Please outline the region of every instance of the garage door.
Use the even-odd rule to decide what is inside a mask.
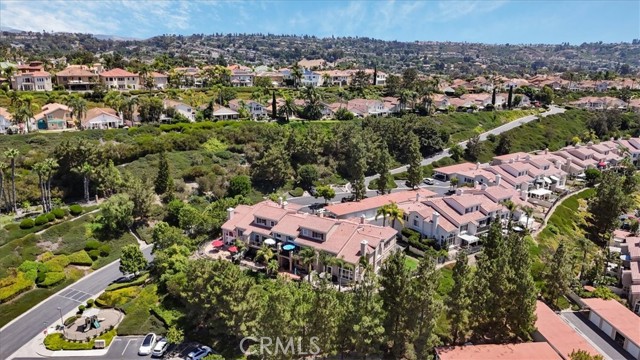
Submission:
[[[625,348],[632,356],[632,357],[636,359],[640,359],[640,348],[629,341],[627,341],[627,345]]]
[[[615,335],[613,333],[613,329],[611,325],[605,321],[603,321],[601,327],[602,331],[608,336],[612,337],[612,339]]]
[[[599,327],[600,325],[600,317],[596,314],[594,312],[590,312],[589,317],[590,321],[595,324],[595,325]]]

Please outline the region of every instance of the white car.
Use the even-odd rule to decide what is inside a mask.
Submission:
[[[195,350],[189,353],[187,357],[188,360],[200,360],[209,355],[213,353],[213,351],[210,347],[206,346],[200,346]]]
[[[431,178],[425,178],[423,182],[428,185],[433,185],[435,184],[435,180]]]
[[[161,338],[156,344],[151,354],[152,357],[162,357],[165,353],[167,350],[169,346],[169,344],[167,340],[163,338]]]
[[[145,336],[137,354],[143,356],[151,354],[152,350],[154,347],[157,339],[156,334],[152,333],[150,333]]]

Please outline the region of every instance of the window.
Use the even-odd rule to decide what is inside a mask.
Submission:
[[[317,239],[324,240],[324,235],[323,233],[313,232],[312,233],[312,237]]]
[[[274,236],[276,239],[281,239],[281,234],[277,233],[275,233]]]
[[[466,224],[460,227],[460,232],[463,232],[468,230],[468,224]]]
[[[269,221],[269,226],[273,227],[274,225],[275,227],[275,222],[273,221]]]
[[[303,228],[301,231],[301,232],[303,236],[307,236],[307,237],[311,235],[309,235],[310,231],[308,230]]]
[[[640,314],[640,300],[638,301],[637,301],[634,307],[634,311],[636,314]]]
[[[419,227],[418,223],[418,220],[416,219],[413,220],[413,225],[417,227],[418,225]]]
[[[287,241],[291,242],[295,239],[293,237],[289,236],[287,236],[286,239]]]
[[[122,78],[118,78],[118,81],[123,81],[126,79]]]
[[[342,268],[341,271],[340,276],[342,279],[349,280],[353,280],[353,271],[349,270],[351,269]]]
[[[256,222],[257,224],[266,226],[267,224],[266,220],[261,218],[256,218]]]

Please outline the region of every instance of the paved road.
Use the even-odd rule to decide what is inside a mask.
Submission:
[[[580,333],[590,342],[602,351],[609,359],[618,360],[626,359],[633,360],[633,357],[607,336],[591,322],[588,319],[584,314],[579,312],[564,311],[560,315],[564,318]]]
[[[544,117],[565,112],[566,109],[554,106],[551,106],[548,111],[537,115],[530,115],[510,122],[480,134],[480,140],[486,140],[489,135],[498,135],[504,132],[508,131],[537,119],[540,116]],[[440,153],[424,159],[421,161],[421,165],[425,166],[449,156],[449,149],[445,149]],[[405,165],[390,171],[391,174],[395,174],[407,171],[407,165]],[[379,175],[374,175],[365,178],[365,182],[368,186],[371,180],[378,178]],[[468,141],[459,142],[459,145],[465,148]]]
[[[36,309],[26,313],[18,320],[5,326],[0,331],[0,359],[6,359],[48,326],[60,320],[59,306],[64,315],[76,308],[87,299],[100,293],[114,280],[123,275],[119,270],[119,260],[99,270],[91,276],[81,279],[70,287],[63,290],[43,301]],[[151,246],[142,251],[147,259],[151,260]]]

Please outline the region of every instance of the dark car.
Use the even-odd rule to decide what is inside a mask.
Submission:
[[[315,186],[313,186],[308,190],[310,191],[308,191],[311,196],[316,197],[317,197],[317,191]]]

